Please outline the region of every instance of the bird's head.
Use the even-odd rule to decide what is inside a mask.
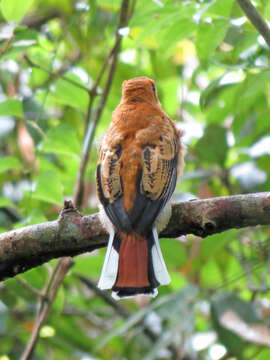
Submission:
[[[122,96],[121,103],[128,102],[145,102],[153,104],[159,104],[157,93],[154,81],[152,79],[145,77],[138,77],[128,80],[124,81],[122,85]]]

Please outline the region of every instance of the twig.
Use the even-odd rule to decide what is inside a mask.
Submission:
[[[42,326],[48,315],[58,290],[62,282],[63,277],[71,267],[71,263],[70,263],[68,258],[64,258],[60,260],[61,263],[56,274],[55,281],[49,295],[48,301],[44,305],[40,314],[38,314],[30,340],[20,360],[27,360],[31,359],[33,353],[37,342],[39,338],[39,333]]]
[[[128,309],[122,306],[109,295],[105,292],[100,290],[92,280],[88,278],[81,276],[75,276],[90,289],[93,290],[96,295],[102,299],[114,309],[120,316],[124,318],[128,318],[131,314]]]
[[[99,317],[89,311],[89,309],[85,310],[82,310],[75,307],[69,306],[63,308],[62,314],[72,316],[76,316],[81,317],[85,320],[86,318],[90,324],[95,326],[103,331],[108,329],[109,327],[109,325],[106,319],[101,320]]]
[[[115,50],[115,44],[114,46],[109,53],[105,59],[100,70],[96,80],[90,91],[89,95],[90,97],[87,111],[85,125],[85,135],[87,134],[87,130],[89,126],[91,116],[92,112],[93,105],[95,97],[98,95],[97,90],[100,84],[102,78],[110,61]]]
[[[14,34],[12,34],[7,40],[3,46],[0,50],[0,57],[4,55],[4,54],[8,49],[14,37]]]
[[[24,57],[28,64],[32,67],[34,67],[43,71],[47,73],[52,77],[50,78],[60,78],[65,81],[70,83],[70,84],[74,85],[88,93],[92,90],[89,88],[70,78],[65,77],[65,76],[58,72],[54,72],[38,64],[33,61],[26,55]]]
[[[55,278],[58,271],[61,263],[61,258],[56,265],[54,269],[51,270],[49,277],[43,291],[44,295],[43,299],[42,297],[40,302],[41,303],[39,303],[36,317],[40,316],[45,304],[48,300],[48,297]]]
[[[238,3],[248,18],[254,26],[259,32],[261,34],[265,41],[268,45],[270,48],[270,29],[269,27],[263,18],[254,6],[249,0],[237,0]]]
[[[42,85],[43,86],[38,86],[38,89],[43,88],[48,88],[50,83],[57,78],[63,78],[65,73],[72,67],[76,65],[81,58],[81,54],[80,52],[76,52],[72,59],[69,59],[68,63],[63,64],[54,74],[54,75],[49,77]],[[76,82],[75,86],[77,86],[78,83]],[[36,88],[32,89],[35,90],[35,89]],[[68,79],[67,77],[66,79]]]
[[[34,287],[29,284],[25,279],[18,277],[16,277],[17,281],[28,290],[35,295],[41,298],[45,297],[44,296],[44,293],[41,291],[40,291]]]

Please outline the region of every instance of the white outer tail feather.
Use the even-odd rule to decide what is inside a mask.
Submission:
[[[100,278],[97,287],[103,290],[107,289],[111,289],[115,283],[117,277],[118,269],[119,255],[117,251],[113,247],[113,241],[115,232],[111,230],[109,240],[105,258]],[[165,285],[169,284],[171,280],[164,261],[159,244],[157,231],[155,226],[152,231],[154,239],[154,243],[151,251],[152,255],[152,260],[154,273],[157,280],[161,285]],[[154,293],[152,296],[154,297],[158,294],[157,289],[154,289]],[[120,298],[113,292],[112,296],[116,299]],[[131,295],[127,297],[132,297]]]
[[[155,276],[157,280],[161,285],[165,285],[169,284],[171,280],[165,263],[163,257],[160,247],[158,238],[158,234],[155,226],[152,231],[153,233],[154,240],[154,244],[152,248],[152,259],[154,271]]]
[[[113,241],[115,233],[114,231],[111,231],[108,243],[105,259],[103,265],[101,274],[97,287],[101,289],[101,290],[110,289],[112,288],[116,280],[118,271],[118,267],[119,255],[117,251],[113,248]]]

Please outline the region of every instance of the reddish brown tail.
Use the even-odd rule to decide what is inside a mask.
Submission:
[[[148,250],[147,241],[146,237],[143,237],[136,234],[132,235],[123,233],[120,235],[121,241],[119,254],[118,275],[117,280],[115,286],[120,288],[127,287],[141,288],[151,286],[148,278],[148,256],[149,258]]]
[[[135,233],[131,234],[119,233],[120,241],[118,272],[116,282],[112,288],[116,297],[123,297],[132,296],[138,294],[146,294],[154,296],[157,293],[156,288],[159,284],[155,277],[153,267],[151,250],[152,246],[151,242],[144,236]]]
[[[110,234],[110,238],[101,276],[99,282],[98,287],[102,289],[107,289],[112,288],[113,292],[113,296],[117,299],[123,297],[130,297],[139,294],[143,294],[153,296],[157,295],[157,286],[161,284],[167,284],[171,281],[165,265],[158,242],[157,234],[155,228],[146,236],[140,235],[136,233],[129,234],[125,233]]]

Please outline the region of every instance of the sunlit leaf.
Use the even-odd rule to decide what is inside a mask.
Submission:
[[[5,197],[0,196],[0,207],[13,206],[13,203],[7,198],[3,198]]]
[[[57,293],[57,295],[53,303],[53,311],[58,314],[60,314],[62,311],[64,306],[65,298],[65,291],[63,287],[64,286],[61,286]]]
[[[210,2],[210,6],[207,6],[207,11],[205,12],[205,16],[213,15],[214,16],[228,17],[230,15],[234,1],[232,0],[224,0],[222,1],[216,0]]]
[[[209,236],[202,241],[201,247],[201,251],[202,255],[206,257],[206,258],[211,257],[216,253],[221,250],[222,247],[235,239],[237,232],[233,229],[221,234],[216,234]]]
[[[17,158],[10,156],[5,156],[7,157],[0,158],[0,173],[5,172],[12,169],[21,169],[22,167],[22,165]]]
[[[84,85],[79,78],[75,74],[69,73],[71,74],[65,74],[65,77],[74,81],[75,84],[69,82],[61,78],[56,81],[55,88],[54,96],[55,100],[62,104],[77,108],[81,111],[86,111],[89,99],[89,97],[86,91],[76,86],[76,82],[81,85]]]
[[[46,134],[46,138],[43,145],[43,151],[48,152],[60,154],[79,155],[80,151],[80,145],[76,134],[72,128],[68,125],[64,124],[59,125],[51,128]]]
[[[226,132],[225,128],[215,124],[210,124],[205,130],[204,136],[196,143],[195,149],[197,153],[200,160],[210,163],[217,163],[223,167],[226,158],[228,147],[226,136]]]
[[[22,104],[20,100],[10,98],[1,102],[0,103],[0,116],[11,116],[22,117],[23,115]],[[0,122],[1,124],[1,119]]]
[[[56,171],[41,171],[37,177],[37,181],[36,188],[32,196],[37,199],[45,201],[53,204],[57,204],[61,205],[63,202],[63,189],[61,181],[59,175]]]
[[[30,8],[34,2],[34,0],[25,0],[21,1],[13,0],[2,0],[1,3],[1,10],[4,16],[7,21],[14,21],[19,22],[24,16]]]
[[[202,21],[198,29],[198,33],[196,39],[196,43],[195,41],[198,56],[202,59],[207,59],[211,53],[215,50],[224,38],[226,34],[229,25],[228,21],[220,19],[216,19],[211,22]]]

